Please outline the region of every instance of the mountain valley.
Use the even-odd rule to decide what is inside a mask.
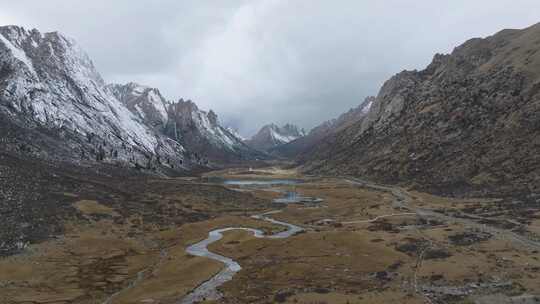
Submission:
[[[214,110],[204,110],[190,99],[168,100],[158,88],[134,82],[107,84],[87,54],[74,40],[56,32],[43,33],[18,26],[0,26],[0,220],[0,303],[13,304],[151,304],[238,303],[365,304],[370,303],[533,304],[540,300],[540,32],[540,23],[521,30],[504,30],[486,38],[474,38],[455,48],[450,55],[437,54],[423,71],[402,71],[385,82],[376,96],[369,97],[336,118],[321,123],[307,132],[296,124],[266,124],[248,140],[222,122]]]

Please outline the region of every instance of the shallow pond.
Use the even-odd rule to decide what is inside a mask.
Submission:
[[[299,184],[303,182],[302,180],[294,179],[228,179],[216,177],[208,178],[208,181],[214,183],[218,183],[226,185],[247,186],[267,186],[269,187],[283,185],[292,185]]]
[[[308,204],[321,203],[323,199],[302,196],[297,192],[295,190],[295,185],[303,183],[303,180],[295,179],[228,179],[217,177],[213,177],[208,179],[209,182],[232,186],[251,188],[268,188],[282,186],[293,186],[288,190],[279,189],[275,191],[283,193],[283,197],[272,200],[275,203],[284,204],[303,203]]]

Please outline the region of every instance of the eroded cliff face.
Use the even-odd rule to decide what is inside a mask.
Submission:
[[[209,161],[234,162],[245,160],[253,160],[266,157],[265,155],[249,147],[239,138],[229,130],[221,126],[219,123],[217,114],[211,110],[207,112],[199,109],[196,104],[189,100],[185,101],[182,99],[177,102],[169,104],[167,111],[169,116],[168,122],[165,128],[165,134],[189,147],[192,156],[196,159],[205,163]]]
[[[394,76],[383,85],[366,118],[346,128],[313,150],[304,162],[305,169],[311,172],[355,175],[393,183],[406,182],[420,185],[444,192],[461,192],[474,190],[487,193],[526,193],[540,191],[540,93],[540,24],[523,30],[506,30],[485,39],[473,39],[458,47],[449,55],[436,55],[432,63],[423,71],[405,71]]]

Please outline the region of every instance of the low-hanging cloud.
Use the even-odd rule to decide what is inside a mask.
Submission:
[[[420,0],[414,1],[389,0],[379,1],[273,0],[187,1],[165,0],[156,1],[106,0],[81,1],[59,0],[30,0],[22,1],[0,0],[0,24],[18,24],[46,31],[58,30],[76,39],[88,52],[105,79],[110,82],[125,82],[134,81],[157,87],[170,99],[189,98],[205,109],[215,109],[224,123],[237,128],[245,135],[250,135],[264,124],[292,122],[309,128],[360,103],[365,96],[375,94],[384,80],[404,69],[422,69],[436,52],[448,52],[468,38],[490,35],[504,28],[522,28],[540,21],[540,2],[536,0],[489,0],[467,1]]]

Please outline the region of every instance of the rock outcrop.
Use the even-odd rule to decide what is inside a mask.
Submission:
[[[264,158],[264,154],[252,149],[233,133],[219,124],[217,114],[211,110],[207,112],[199,109],[196,104],[189,100],[185,101],[181,98],[178,102],[169,104],[168,109],[169,119],[164,131],[166,135],[182,143],[189,148],[195,158],[204,162],[211,160],[223,162],[234,162],[242,160],[250,160]]]
[[[167,109],[170,103],[163,97],[158,89],[145,86],[132,82],[125,85],[115,84],[109,84],[107,86],[118,100],[122,102],[140,121],[145,123],[152,127],[156,127],[159,129],[163,129],[169,120]]]

